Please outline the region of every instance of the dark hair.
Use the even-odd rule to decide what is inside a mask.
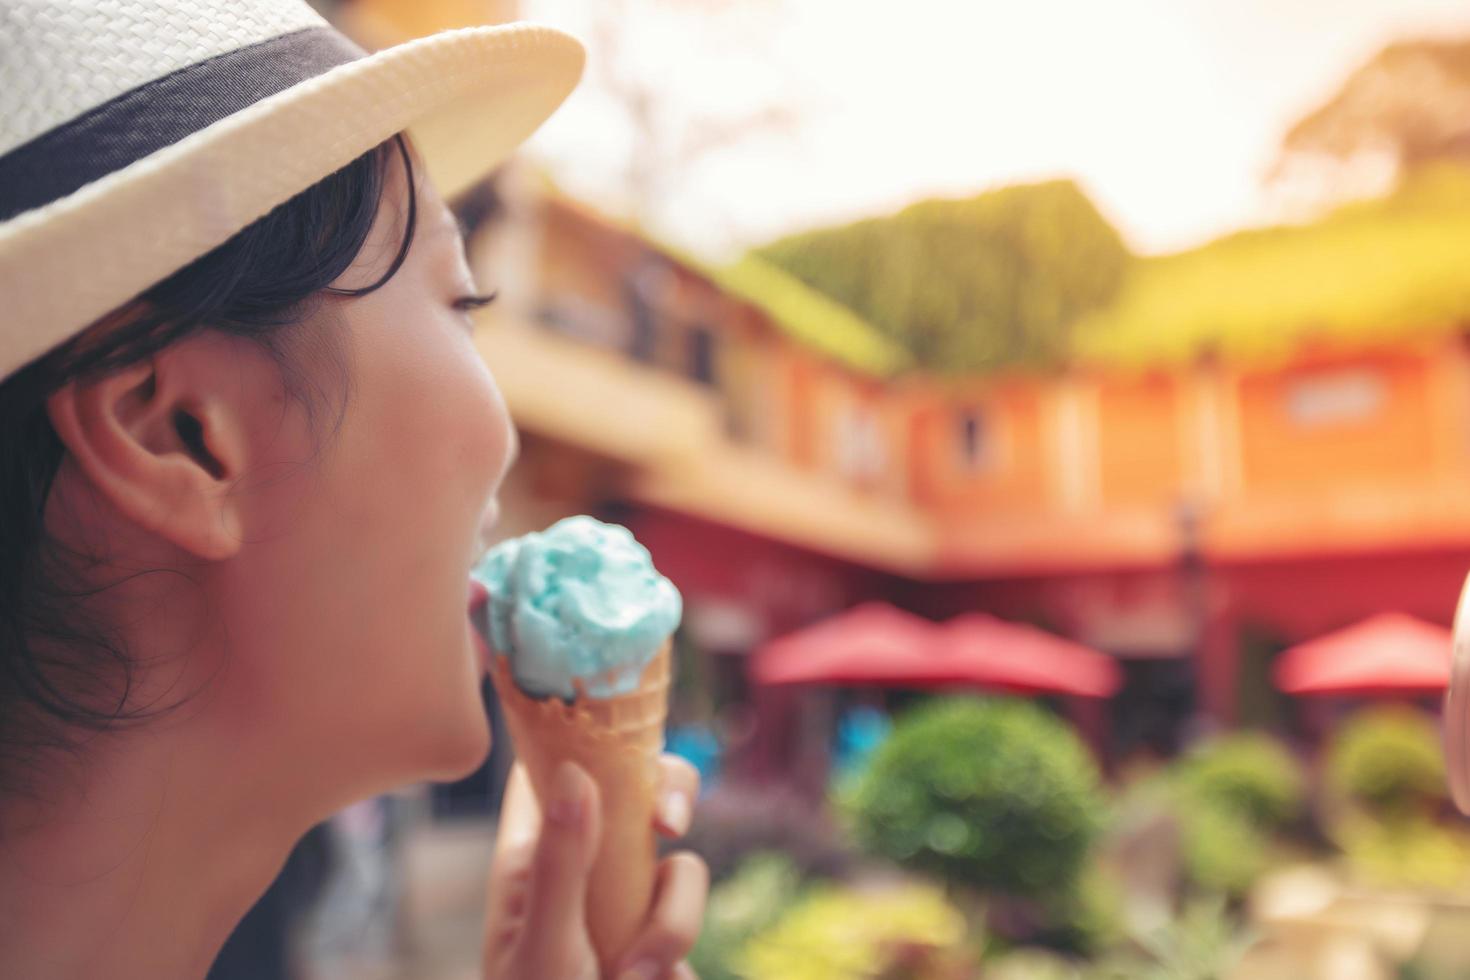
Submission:
[[[279,365],[287,392],[305,405],[312,420],[333,394],[301,367],[325,359],[334,363],[344,381],[350,381],[340,339],[328,331],[291,330],[314,312],[327,294],[358,297],[380,288],[398,272],[413,241],[417,214],[411,158],[402,134],[383,143],[296,196],[69,341],[0,383],[0,792],[18,790],[44,750],[75,748],[83,735],[155,715],[179,705],[132,705],[135,659],[103,624],[83,621],[80,601],[96,593],[75,585],[78,566],[96,566],[98,558],[68,550],[46,535],[43,524],[48,496],[66,451],[47,416],[48,396],[73,380],[101,376],[138,362],[192,334],[208,328],[254,341]],[[361,251],[378,213],[394,146],[402,158],[410,190],[405,231],[393,262],[377,281],[354,290],[330,287]],[[187,446],[198,442],[187,419],[179,419],[179,435]]]

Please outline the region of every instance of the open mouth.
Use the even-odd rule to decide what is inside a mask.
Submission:
[[[476,648],[482,672],[489,674],[491,654],[486,633],[486,619],[489,594],[484,585],[472,576],[469,580],[467,613],[472,641]]]

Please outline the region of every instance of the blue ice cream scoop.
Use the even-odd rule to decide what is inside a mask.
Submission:
[[[561,519],[549,529],[502,542],[490,551],[473,572],[489,592],[488,625],[490,642],[497,656],[506,656],[517,686],[530,697],[574,699],[578,680],[588,695],[602,699],[635,691],[644,669],[680,622],[683,604],[678,590],[653,567],[650,554],[625,527],[603,523],[586,515]]]

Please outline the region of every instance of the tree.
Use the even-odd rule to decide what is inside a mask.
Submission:
[[[1119,235],[1073,181],[1007,187],[969,199],[925,201],[890,216],[788,237],[758,250],[761,256],[846,305],[912,352],[917,364],[934,371],[958,373],[1010,368],[1048,368],[1067,362],[1072,326],[1079,318],[1114,299],[1131,257]]]
[[[1267,180],[1281,187],[1303,172],[1329,186],[1356,183],[1386,169],[1388,178],[1400,177],[1431,162],[1449,159],[1470,161],[1470,39],[1450,40],[1410,40],[1391,44],[1349,75],[1335,95],[1296,122],[1284,137],[1281,153]]]

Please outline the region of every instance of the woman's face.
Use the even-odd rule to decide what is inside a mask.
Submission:
[[[312,418],[304,401],[286,395],[279,367],[254,344],[207,332],[162,355],[149,399],[176,391],[182,405],[200,401],[206,441],[220,448],[222,514],[234,530],[235,540],[201,565],[175,547],[193,539],[185,524],[164,524],[172,539],[161,563],[184,561],[198,587],[145,598],[123,591],[118,602],[130,610],[156,601],[157,616],[137,620],[134,647],[184,651],[199,692],[174,723],[196,726],[186,744],[225,746],[234,775],[253,782],[258,799],[308,807],[316,818],[349,801],[416,779],[459,777],[479,766],[488,751],[489,733],[479,691],[483,674],[466,616],[468,575],[517,444],[501,394],[473,345],[468,314],[454,308],[454,300],[475,292],[454,218],[418,168],[418,229],[403,265],[385,285],[361,297],[326,296],[319,311],[293,331],[288,348],[305,387],[328,396]],[[355,263],[334,285],[345,288],[375,283],[400,249],[409,194],[400,157],[394,154],[377,222]],[[106,527],[100,533],[132,551],[124,560],[141,563],[155,559],[153,540]],[[333,338],[343,358],[309,356],[321,338]],[[61,484],[77,475],[64,465]]]
[[[489,732],[480,693],[483,670],[466,619],[468,573],[479,555],[481,531],[494,517],[494,496],[517,449],[503,397],[472,343],[469,314],[454,308],[454,300],[478,292],[467,266],[457,222],[419,168],[417,233],[402,268],[380,289],[359,297],[328,297],[316,322],[301,330],[340,330],[347,354],[340,427],[331,411],[309,423],[301,406],[287,402],[276,452],[262,451],[256,480],[247,476],[241,489],[256,510],[242,525],[249,539],[228,566],[218,597],[228,611],[231,646],[221,690],[264,756],[294,771],[297,783],[339,793],[344,800],[416,779],[460,777],[481,764],[489,748]],[[395,153],[377,222],[355,264],[334,285],[346,288],[376,282],[399,249],[405,226],[408,190],[401,161]],[[298,472],[291,465],[304,457],[312,461]]]

